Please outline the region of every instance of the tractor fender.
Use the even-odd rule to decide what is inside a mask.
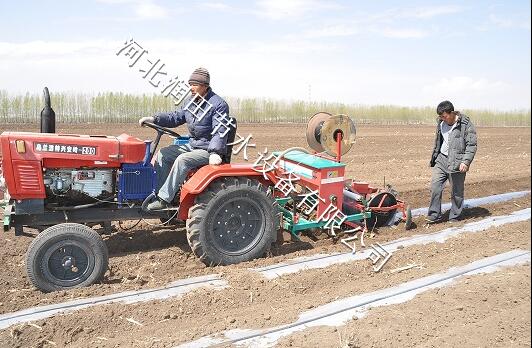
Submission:
[[[274,171],[270,171],[263,173],[260,168],[255,167],[251,164],[223,164],[221,165],[207,165],[202,167],[193,174],[184,184],[181,189],[179,212],[179,219],[184,220],[188,219],[188,210],[194,203],[195,197],[206,189],[209,184],[215,180],[222,177],[255,177],[260,181],[268,185],[274,183]]]

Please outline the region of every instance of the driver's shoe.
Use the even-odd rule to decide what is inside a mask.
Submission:
[[[147,210],[153,211],[160,210],[165,210],[169,208],[171,208],[171,204],[159,198],[153,202],[149,203],[147,206]]]

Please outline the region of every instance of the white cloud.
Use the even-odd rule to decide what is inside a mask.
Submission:
[[[485,78],[475,79],[468,76],[455,76],[450,78],[442,78],[435,84],[428,87],[445,93],[480,92],[503,92],[505,88],[508,88],[508,85],[502,81],[491,81]]]
[[[231,7],[225,3],[219,2],[200,2],[199,5],[200,7],[217,10],[227,10],[231,9]]]
[[[400,16],[406,18],[414,18],[427,19],[439,16],[458,13],[462,11],[462,8],[458,6],[449,5],[447,6],[420,7],[402,11],[401,12]]]
[[[416,39],[428,37],[432,34],[430,29],[422,27],[425,25],[424,20],[443,15],[453,14],[462,11],[462,8],[458,6],[434,6],[430,7],[402,8],[395,8],[376,13],[372,13],[354,14],[349,21],[342,23],[335,22],[312,28],[304,32],[302,35],[308,38],[320,38],[349,36],[371,32],[388,38],[407,39]],[[420,28],[411,28],[412,25],[422,26]]]
[[[489,16],[489,20],[491,24],[501,28],[518,28],[525,29],[531,31],[531,20],[529,16],[525,18],[518,16],[508,16],[504,17],[500,15],[490,14]]]
[[[17,61],[28,61],[51,60],[63,58],[68,59],[77,58],[85,56],[97,56],[108,52],[114,50],[118,51],[123,45],[123,41],[94,40],[74,42],[56,41],[45,41],[40,40],[21,43],[0,42],[0,62]]]
[[[435,101],[444,99],[460,101],[461,108],[476,108],[499,109],[530,109],[531,94],[530,86],[521,86],[501,80],[492,80],[485,78],[477,78],[469,76],[452,76],[454,77],[441,78],[434,83],[427,83],[421,90],[420,97],[424,97]]]
[[[347,24],[327,25],[320,28],[305,31],[302,35],[303,37],[312,39],[351,36],[360,34],[373,33],[383,37],[401,39],[415,39],[424,38],[430,35],[429,31],[419,29],[395,27],[365,23],[351,23]]]
[[[137,0],[96,0],[96,2],[98,2],[108,4],[126,4],[130,3],[129,4],[137,2]]]
[[[391,23],[400,21],[411,20],[425,21],[434,17],[455,14],[464,10],[458,6],[424,6],[422,7],[414,7],[408,8],[402,7],[398,8],[394,8],[374,13],[365,14],[363,20],[369,23]]]
[[[339,8],[339,6],[329,1],[315,0],[259,0],[257,3],[258,11],[255,13],[260,16],[275,20],[286,19],[301,17],[311,12],[327,9]]]
[[[168,15],[168,10],[161,6],[157,4],[152,0],[95,0],[98,2],[111,5],[127,5],[131,7],[135,15],[133,18],[129,18],[129,20],[148,20],[166,18]],[[124,21],[124,18],[119,19]]]
[[[429,33],[425,31],[416,29],[396,28],[375,28],[374,31],[380,34],[385,37],[391,38],[406,39],[415,38],[413,39],[428,37]]]
[[[167,17],[167,12],[164,8],[149,1],[145,1],[137,4],[134,8],[135,12],[140,19],[158,19]]]
[[[310,42],[302,40],[284,40],[286,41],[272,42],[253,42],[248,44],[243,49],[250,53],[271,54],[284,54],[293,56],[294,55],[303,55],[312,53],[316,53],[335,50],[337,48],[334,44],[315,42]]]
[[[330,25],[326,26],[316,29],[312,29],[305,32],[304,36],[308,38],[316,38],[337,37],[341,37],[355,35],[361,31],[354,25],[340,24],[335,25]]]

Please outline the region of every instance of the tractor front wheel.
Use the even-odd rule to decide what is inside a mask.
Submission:
[[[187,238],[190,246],[195,255],[199,257],[201,261],[208,265],[227,265],[247,261],[261,257],[268,251],[276,239],[279,222],[277,203],[265,186],[256,180],[247,178],[236,178],[232,177],[218,180],[210,184],[208,188],[196,198],[195,205],[190,208],[187,223]]]
[[[44,292],[48,292],[91,285],[100,279],[107,269],[108,261],[108,252],[105,244],[99,235],[88,226],[74,223],[62,223],[48,228],[39,234],[30,245],[26,257],[26,266],[29,278],[35,287]]]

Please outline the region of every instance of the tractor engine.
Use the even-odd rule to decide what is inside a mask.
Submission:
[[[46,199],[48,203],[55,203],[64,206],[91,203],[97,200],[104,200],[112,196],[115,191],[115,181],[116,175],[115,170],[98,168],[91,169],[48,169],[43,174],[43,181],[46,192]]]
[[[150,152],[150,143],[125,134],[116,136],[57,134],[49,133],[5,132],[0,135],[2,177],[9,196],[13,200],[16,212],[28,214],[43,213],[44,207],[55,208],[82,206],[111,201],[121,204],[133,201],[142,201],[154,191],[156,183],[154,169],[147,159]]]

